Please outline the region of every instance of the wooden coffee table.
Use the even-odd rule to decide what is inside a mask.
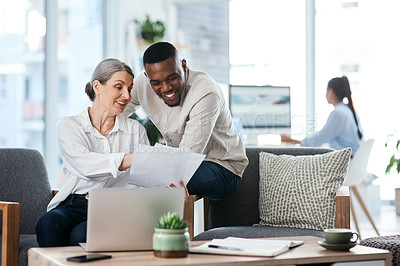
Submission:
[[[351,262],[374,261],[374,265],[380,265],[391,266],[392,257],[390,252],[386,250],[376,249],[358,245],[347,252],[326,250],[317,243],[321,238],[306,236],[294,237],[270,238],[268,239],[282,239],[301,240],[306,241],[304,245],[294,248],[280,255],[273,257],[228,256],[224,255],[200,254],[191,253],[185,258],[173,259],[159,258],[154,256],[152,251],[120,252],[100,252],[103,254],[108,254],[113,255],[111,259],[88,262],[84,265],[187,265],[241,265],[245,266],[256,265],[275,265],[325,263],[340,262]],[[29,266],[44,265],[80,265],[74,262],[70,262],[65,259],[68,257],[89,254],[81,248],[76,246],[74,247],[42,248],[30,248],[29,253]],[[197,246],[206,241],[192,241],[190,245]]]

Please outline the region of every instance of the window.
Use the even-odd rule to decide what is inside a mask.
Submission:
[[[305,135],[305,53],[305,1],[289,0],[230,0],[230,37],[229,41],[230,51],[230,83],[234,85],[265,85],[290,87],[292,123],[291,133],[300,137]],[[259,134],[276,133],[266,129],[262,132],[256,132]]]
[[[393,176],[385,176],[384,172],[390,156],[384,146],[387,135],[400,128],[394,117],[398,112],[398,101],[400,94],[398,87],[398,79],[400,55],[400,40],[397,27],[400,23],[400,19],[398,15],[400,8],[400,2],[396,0],[387,0],[382,2],[361,0],[357,1],[331,0],[332,1],[316,0],[316,89],[315,96],[316,102],[317,130],[323,126],[332,108],[326,101],[325,96],[327,83],[332,77],[346,75],[350,82],[355,108],[359,115],[366,139],[373,138],[375,141],[368,165],[369,171],[380,177],[381,199],[394,199],[394,192],[393,187],[400,185],[400,180],[397,175]]]
[[[7,130],[0,131],[0,147],[23,147],[37,149],[43,154],[45,145],[44,135],[45,123],[45,104],[44,75],[58,76],[58,88],[50,88],[58,91],[58,98],[52,108],[46,112],[56,112],[58,118],[78,113],[90,102],[84,92],[84,86],[89,80],[94,67],[103,57],[103,0],[57,0],[58,11],[57,20],[48,22],[58,26],[58,36],[49,36],[58,40],[58,73],[51,69],[48,73],[44,73],[46,19],[44,14],[45,0],[12,0],[14,1],[0,1],[0,113],[5,115],[0,115],[0,124],[7,125]],[[47,164],[52,187],[58,187],[62,177],[60,160],[56,160],[57,165]],[[51,149],[57,150],[57,145],[52,145]]]
[[[0,124],[7,125],[7,130],[0,131],[0,147],[24,147],[33,148],[43,152],[43,130],[44,126],[43,119],[43,73],[45,22],[44,11],[44,1],[34,1],[17,0],[13,1],[0,1],[0,8],[0,114]]]
[[[183,57],[187,59],[189,67],[195,70],[207,72],[213,79],[220,83],[229,84],[229,1],[204,1],[206,2],[182,3],[177,4],[178,24],[178,30],[181,34],[181,40],[183,47],[178,47]]]

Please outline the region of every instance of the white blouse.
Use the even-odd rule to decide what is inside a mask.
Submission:
[[[149,144],[145,129],[139,122],[121,115],[117,115],[114,127],[107,137],[103,136],[91,124],[87,108],[78,115],[65,117],[59,123],[57,129],[57,133],[61,156],[63,163],[64,179],[57,194],[50,202],[47,209],[48,211],[54,208],[71,194],[86,194],[92,189],[110,187],[128,187],[129,168],[123,171],[118,170],[126,153],[133,153],[134,145],[139,144]]]

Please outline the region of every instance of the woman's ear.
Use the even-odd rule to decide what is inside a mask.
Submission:
[[[97,80],[94,80],[93,83],[93,90],[96,95],[99,94],[100,90],[101,83]]]

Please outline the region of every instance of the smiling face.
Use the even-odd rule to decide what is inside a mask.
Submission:
[[[105,84],[101,84],[97,79],[93,83],[93,88],[96,94],[96,98],[94,103],[101,108],[103,112],[107,112],[112,115],[116,115],[122,113],[132,97],[130,93],[133,87],[133,76],[125,71],[118,71],[113,74]]]
[[[145,74],[148,78],[150,84],[154,92],[169,106],[173,107],[179,105],[185,84],[185,79],[184,72],[186,69],[186,61],[183,59],[181,65],[179,60],[172,57],[167,59],[158,63],[150,64],[145,64]]]

